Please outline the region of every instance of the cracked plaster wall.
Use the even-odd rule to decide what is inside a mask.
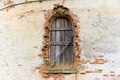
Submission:
[[[120,0],[99,0],[101,1],[95,0],[65,0],[63,4],[63,0],[52,0],[50,1],[44,1],[40,3],[33,3],[15,6],[7,11],[5,10],[0,11],[0,80],[44,80],[46,79],[42,78],[38,71],[33,70],[35,67],[42,64],[43,62],[42,58],[38,57],[38,56],[41,52],[43,38],[44,30],[44,25],[45,21],[44,17],[45,11],[53,9],[55,3],[56,4],[62,4],[66,7],[70,9],[70,11],[77,15],[78,20],[80,21],[78,24],[80,28],[80,33],[79,33],[81,41],[80,44],[82,49],[80,65],[81,65],[81,69],[79,69],[79,73],[77,74],[65,75],[64,80],[109,80],[120,79],[120,57],[119,59],[120,53],[120,10],[120,4],[119,6]],[[0,9],[8,5],[4,6],[4,2],[8,1],[6,0],[0,0]],[[25,0],[16,0],[12,2],[14,3],[18,3],[23,1]],[[98,62],[102,60],[106,59],[106,61],[102,63],[98,64]],[[52,77],[47,80],[52,80],[53,78]],[[87,59],[87,62],[83,62],[86,61]]]

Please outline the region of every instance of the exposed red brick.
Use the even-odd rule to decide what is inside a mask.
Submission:
[[[80,74],[85,75],[87,73],[85,72],[80,72]]]
[[[101,61],[100,63],[99,61],[99,64],[103,64],[105,63]]]
[[[88,62],[88,60],[85,60],[83,59],[78,61],[82,64],[87,64]]]
[[[95,62],[90,62],[90,64],[95,64]]]
[[[86,73],[93,73],[93,71],[86,71]]]
[[[43,57],[45,55],[42,54],[38,54],[39,57]]]
[[[98,73],[100,73],[104,70],[100,69],[97,69],[93,72]]]
[[[110,75],[107,74],[103,74],[104,77],[108,77]]]
[[[42,77],[47,78],[49,78],[49,75],[47,74],[42,74]]]
[[[110,76],[116,76],[116,75],[111,73]]]
[[[55,9],[56,8],[60,6],[60,4],[54,4]]]

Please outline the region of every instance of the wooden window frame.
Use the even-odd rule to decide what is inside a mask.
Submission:
[[[75,58],[74,51],[74,47],[73,43],[74,45],[74,39],[72,39],[73,41],[72,45],[73,45],[73,64],[72,66],[67,65],[69,66],[59,66],[55,67],[57,66],[53,67],[52,68],[49,64],[48,68],[46,68],[46,73],[77,73],[77,68],[76,70],[75,66],[74,62],[75,64],[74,59]],[[61,16],[63,15],[51,18],[50,23],[51,23],[57,18],[61,18],[59,17],[66,18],[70,21],[72,28],[73,36],[74,38],[74,31],[73,33],[74,29],[73,26],[73,22],[71,18],[69,18],[71,17],[67,15],[65,16]],[[49,50],[49,61],[50,59],[50,55],[51,55],[50,51],[50,47]],[[50,32],[49,35],[50,37]],[[54,30],[56,30],[55,28]],[[67,30],[69,30],[68,28]],[[51,27],[51,24],[50,25]],[[59,30],[60,30],[60,29],[59,28]],[[62,30],[62,29],[61,28],[61,30]],[[50,44],[51,44],[51,43],[50,42]]]

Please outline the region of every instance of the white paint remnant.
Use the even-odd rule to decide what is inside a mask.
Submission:
[[[41,53],[41,52],[44,30],[44,25],[45,21],[44,16],[45,11],[53,9],[53,5],[56,4],[61,4],[63,0],[55,0],[57,1],[52,0],[50,1],[39,3],[34,3],[22,5],[15,6],[14,8],[10,8],[8,12],[4,10],[0,11],[0,80],[44,80],[46,79],[42,78],[38,71],[34,71],[35,67],[42,64],[43,60],[37,56]],[[90,73],[85,75],[77,74],[77,79],[80,80],[105,80],[120,79],[119,77],[115,77],[120,73],[120,57],[119,59],[120,53],[120,4],[119,6],[120,0],[89,0],[65,0],[64,6],[65,6],[70,9],[73,13],[77,15],[79,21],[80,21],[78,25],[80,26],[80,32],[79,37],[80,35],[81,40],[80,44],[83,51],[82,50],[81,58],[85,59],[89,59],[90,61],[94,61],[94,59],[96,59],[98,55],[104,55],[104,58],[109,61],[108,62],[104,64],[90,64],[88,63],[81,66],[85,67],[86,68],[82,71],[89,70],[101,69],[104,71],[101,73]],[[66,75],[64,79],[67,80],[72,80],[76,79],[74,74],[70,74],[72,75]],[[105,77],[102,75],[106,74],[110,74],[111,70],[115,71],[116,76],[110,77],[112,76]],[[7,0],[0,0],[0,8],[1,8],[5,7],[3,3]],[[14,3],[18,3],[23,1],[25,0],[15,0]],[[33,12],[31,13],[28,12],[32,10]],[[53,78],[48,79],[53,80]]]

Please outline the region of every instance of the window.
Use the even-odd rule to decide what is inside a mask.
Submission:
[[[73,67],[74,65],[74,58],[73,43],[74,42],[73,39],[73,25],[70,19],[66,17],[58,17],[56,18],[52,20],[51,19],[50,30],[50,65],[49,70],[48,68],[46,72],[49,73],[75,73],[77,72],[75,68]]]
[[[69,12],[69,8],[68,10],[67,8],[62,6],[57,6],[59,7],[54,8],[52,12],[52,16],[51,14],[48,14],[48,18],[46,18],[48,22],[45,23],[48,23],[49,21],[49,25],[45,27],[49,27],[48,28],[46,31],[45,29],[46,33],[49,33],[49,37],[45,40],[48,40],[46,41],[47,43],[49,39],[49,47],[45,50],[43,51],[50,57],[45,57],[44,59],[46,64],[45,73],[77,73],[78,71],[77,72],[77,68],[76,66],[77,62],[75,62],[77,58],[76,59],[76,54],[74,53],[78,53],[78,49],[79,49],[77,45],[77,48],[75,44],[73,45],[75,37],[74,34],[75,36],[75,23],[73,23],[73,21],[71,17],[72,13]]]
[[[59,66],[57,67],[62,66],[72,66],[73,64],[73,56],[74,58],[73,51],[73,33],[72,24],[70,20],[68,18],[64,17],[58,17],[51,22],[50,31],[50,67]]]

